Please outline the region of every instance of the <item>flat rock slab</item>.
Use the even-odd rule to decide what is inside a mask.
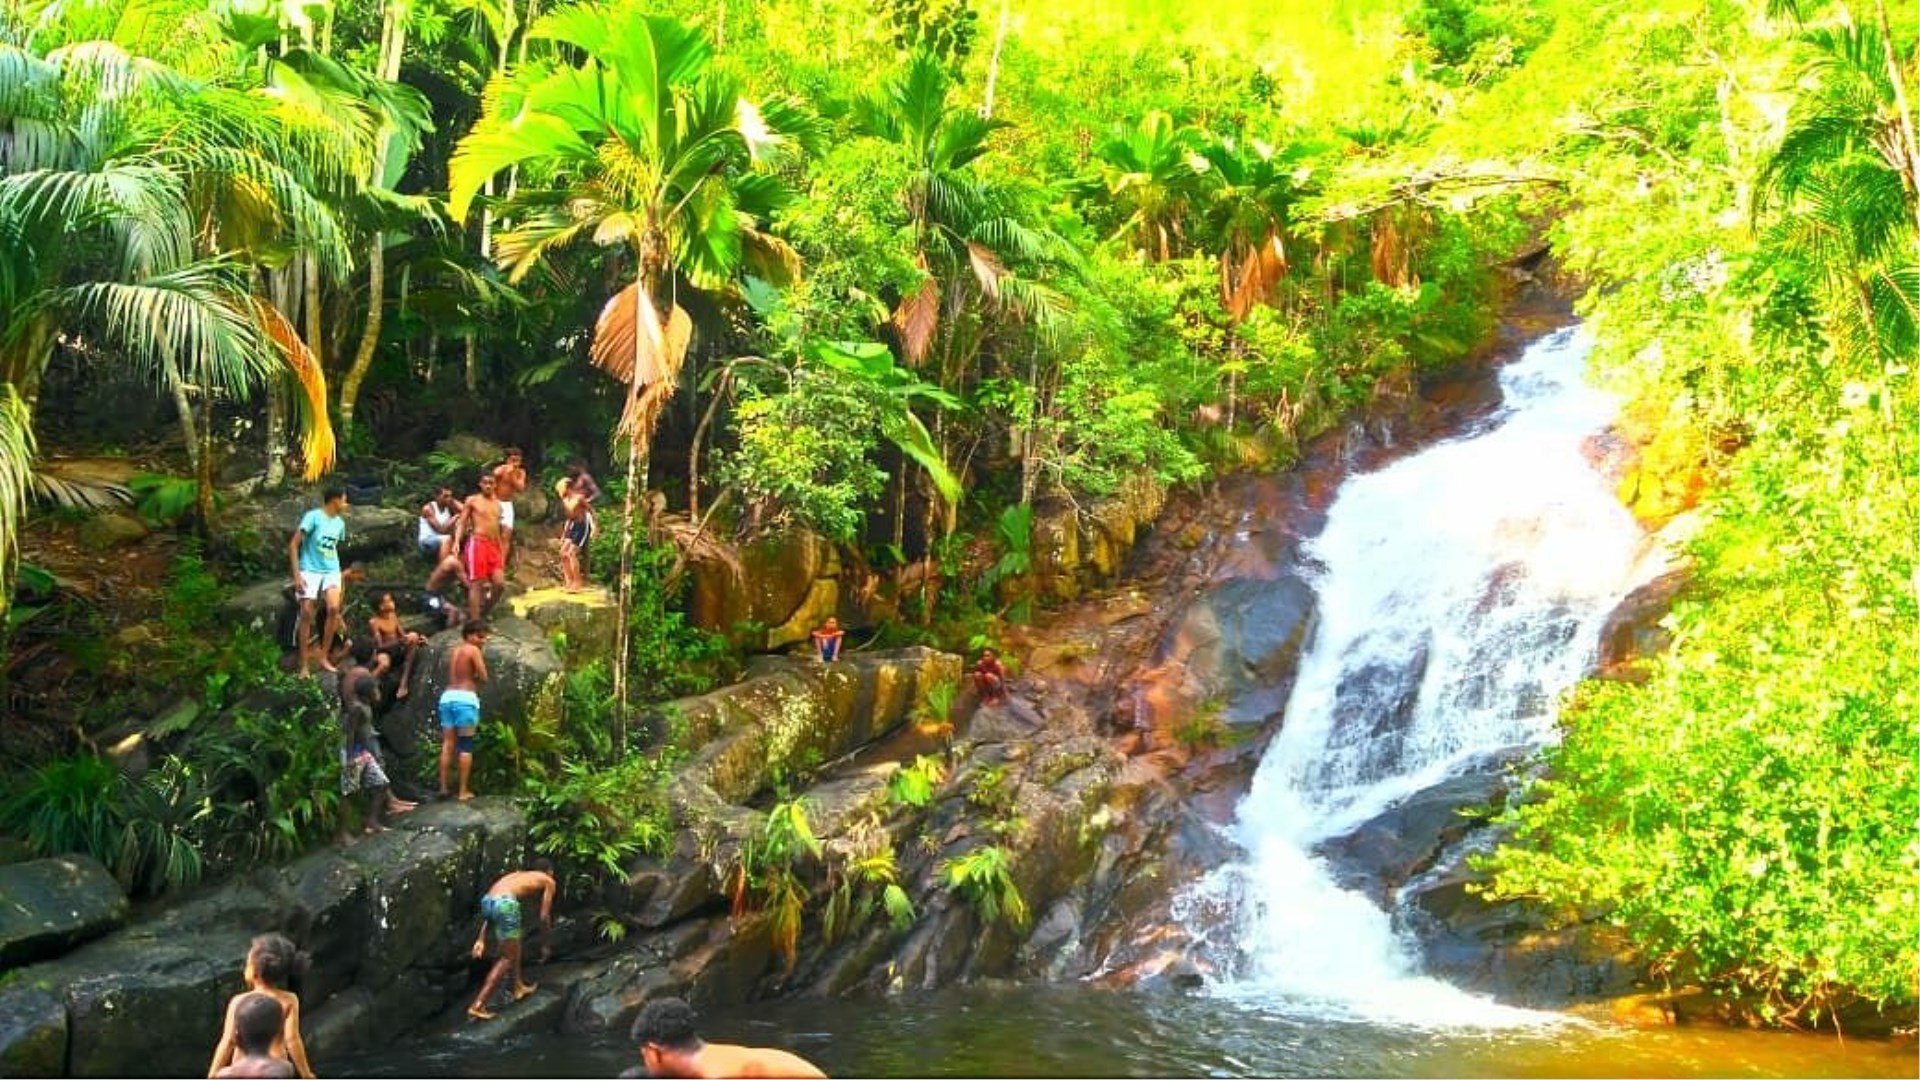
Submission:
[[[534,589],[504,601],[511,614],[539,626],[549,634],[564,633],[568,655],[593,657],[612,654],[617,625],[615,600],[605,589],[596,587],[574,592],[556,586]]]
[[[88,856],[75,855],[36,860],[0,867],[0,970],[56,955],[84,941],[101,935],[122,924],[128,912],[128,900],[123,890],[102,865]]]

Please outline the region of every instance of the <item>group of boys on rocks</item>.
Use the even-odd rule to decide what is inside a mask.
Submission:
[[[288,543],[290,578],[300,608],[295,630],[300,674],[311,677],[314,665],[340,676],[342,795],[368,794],[366,832],[380,831],[383,813],[404,813],[415,805],[392,797],[372,732],[381,678],[398,668],[397,702],[409,694],[413,667],[426,637],[402,626],[393,593],[383,593],[368,626],[370,640],[348,642],[343,627],[344,586],[356,572],[343,569],[339,554],[347,533],[345,487],[335,483],[323,489],[321,505],[304,514]],[[439,796],[471,799],[470,774],[479,716],[478,689],[489,677],[482,651],[491,632],[483,618],[505,593],[507,563],[514,549],[514,498],[527,489],[528,477],[520,450],[509,449],[502,463],[478,476],[478,491],[460,501],[445,485],[419,510],[416,547],[433,567],[426,583],[427,605],[462,627],[463,640],[450,657],[447,685],[435,706],[442,736],[438,767]],[[586,553],[595,531],[593,504],[602,493],[583,463],[576,459],[556,486],[564,510],[559,538],[567,589],[584,589]],[[468,597],[465,611],[444,602],[439,594],[452,580],[464,585]],[[342,662],[336,654],[336,641],[350,659]],[[316,636],[315,623],[322,607],[326,613]],[[458,794],[450,787],[457,764]]]
[[[208,1078],[314,1078],[301,1032],[300,998],[293,988],[307,960],[288,937],[278,932],[261,935],[252,940],[241,974],[245,989],[230,999],[208,1073]],[[802,1057],[781,1049],[706,1042],[697,1033],[698,1016],[684,1000],[672,997],[653,1000],[642,1009],[631,1030],[642,1063],[620,1076],[708,1078],[815,1078],[827,1075]],[[525,982],[522,971],[523,909],[538,901],[543,963],[551,957],[552,914],[559,887],[549,864],[538,860],[526,869],[510,872],[494,882],[480,901],[479,930],[470,953],[476,961],[485,957],[488,932],[496,939],[495,960],[467,1013],[474,1020],[494,1020],[490,1005],[504,983],[516,1002],[536,992],[537,985]]]

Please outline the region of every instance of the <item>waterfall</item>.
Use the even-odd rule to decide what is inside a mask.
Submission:
[[[1245,858],[1220,868],[1176,901],[1174,912],[1188,927],[1211,926],[1209,949],[1233,975],[1218,991],[1327,1013],[1414,1023],[1498,1025],[1540,1016],[1505,1008],[1419,974],[1414,948],[1370,897],[1338,886],[1315,847],[1494,752],[1553,740],[1555,699],[1590,669],[1604,618],[1647,571],[1644,535],[1582,453],[1582,442],[1610,421],[1615,402],[1582,381],[1589,340],[1576,328],[1539,341],[1501,372],[1503,410],[1475,429],[1381,469],[1345,480],[1306,556],[1318,598],[1318,621],[1284,714],[1230,830]]]

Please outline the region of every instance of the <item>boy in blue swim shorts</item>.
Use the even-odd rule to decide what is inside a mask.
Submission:
[[[471,800],[470,779],[475,732],[481,715],[477,689],[489,678],[482,651],[490,635],[490,628],[483,619],[465,623],[462,629],[463,643],[455,649],[449,661],[448,685],[439,698],[437,709],[442,741],[438,765],[439,795],[444,798],[449,794],[449,774],[456,758],[458,763],[458,800]]]

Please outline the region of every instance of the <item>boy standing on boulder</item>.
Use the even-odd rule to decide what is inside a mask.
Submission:
[[[330,659],[335,635],[341,630],[342,576],[338,550],[346,535],[345,511],[348,499],[344,486],[334,482],[323,489],[321,506],[305,513],[287,545],[291,577],[300,605],[297,638],[301,676],[310,677],[313,652],[311,637],[316,605],[323,602],[327,608],[319,656],[322,669],[331,672],[336,670]]]
[[[480,619],[504,593],[506,584],[503,515],[510,504],[496,499],[497,482],[493,474],[481,474],[478,492],[465,500],[456,530],[456,546],[467,560],[468,614],[470,620]]]
[[[504,462],[492,471],[495,482],[494,496],[500,503],[500,525],[502,537],[502,564],[510,560],[515,526],[515,512],[514,499],[528,487],[529,482],[520,448],[508,448]]]
[[[449,661],[448,685],[441,695],[437,706],[442,742],[438,765],[439,797],[449,796],[449,773],[456,754],[458,759],[459,801],[471,800],[470,779],[475,736],[481,710],[476,689],[489,678],[482,651],[491,633],[485,621],[476,619],[462,625],[462,642],[454,651]]]

